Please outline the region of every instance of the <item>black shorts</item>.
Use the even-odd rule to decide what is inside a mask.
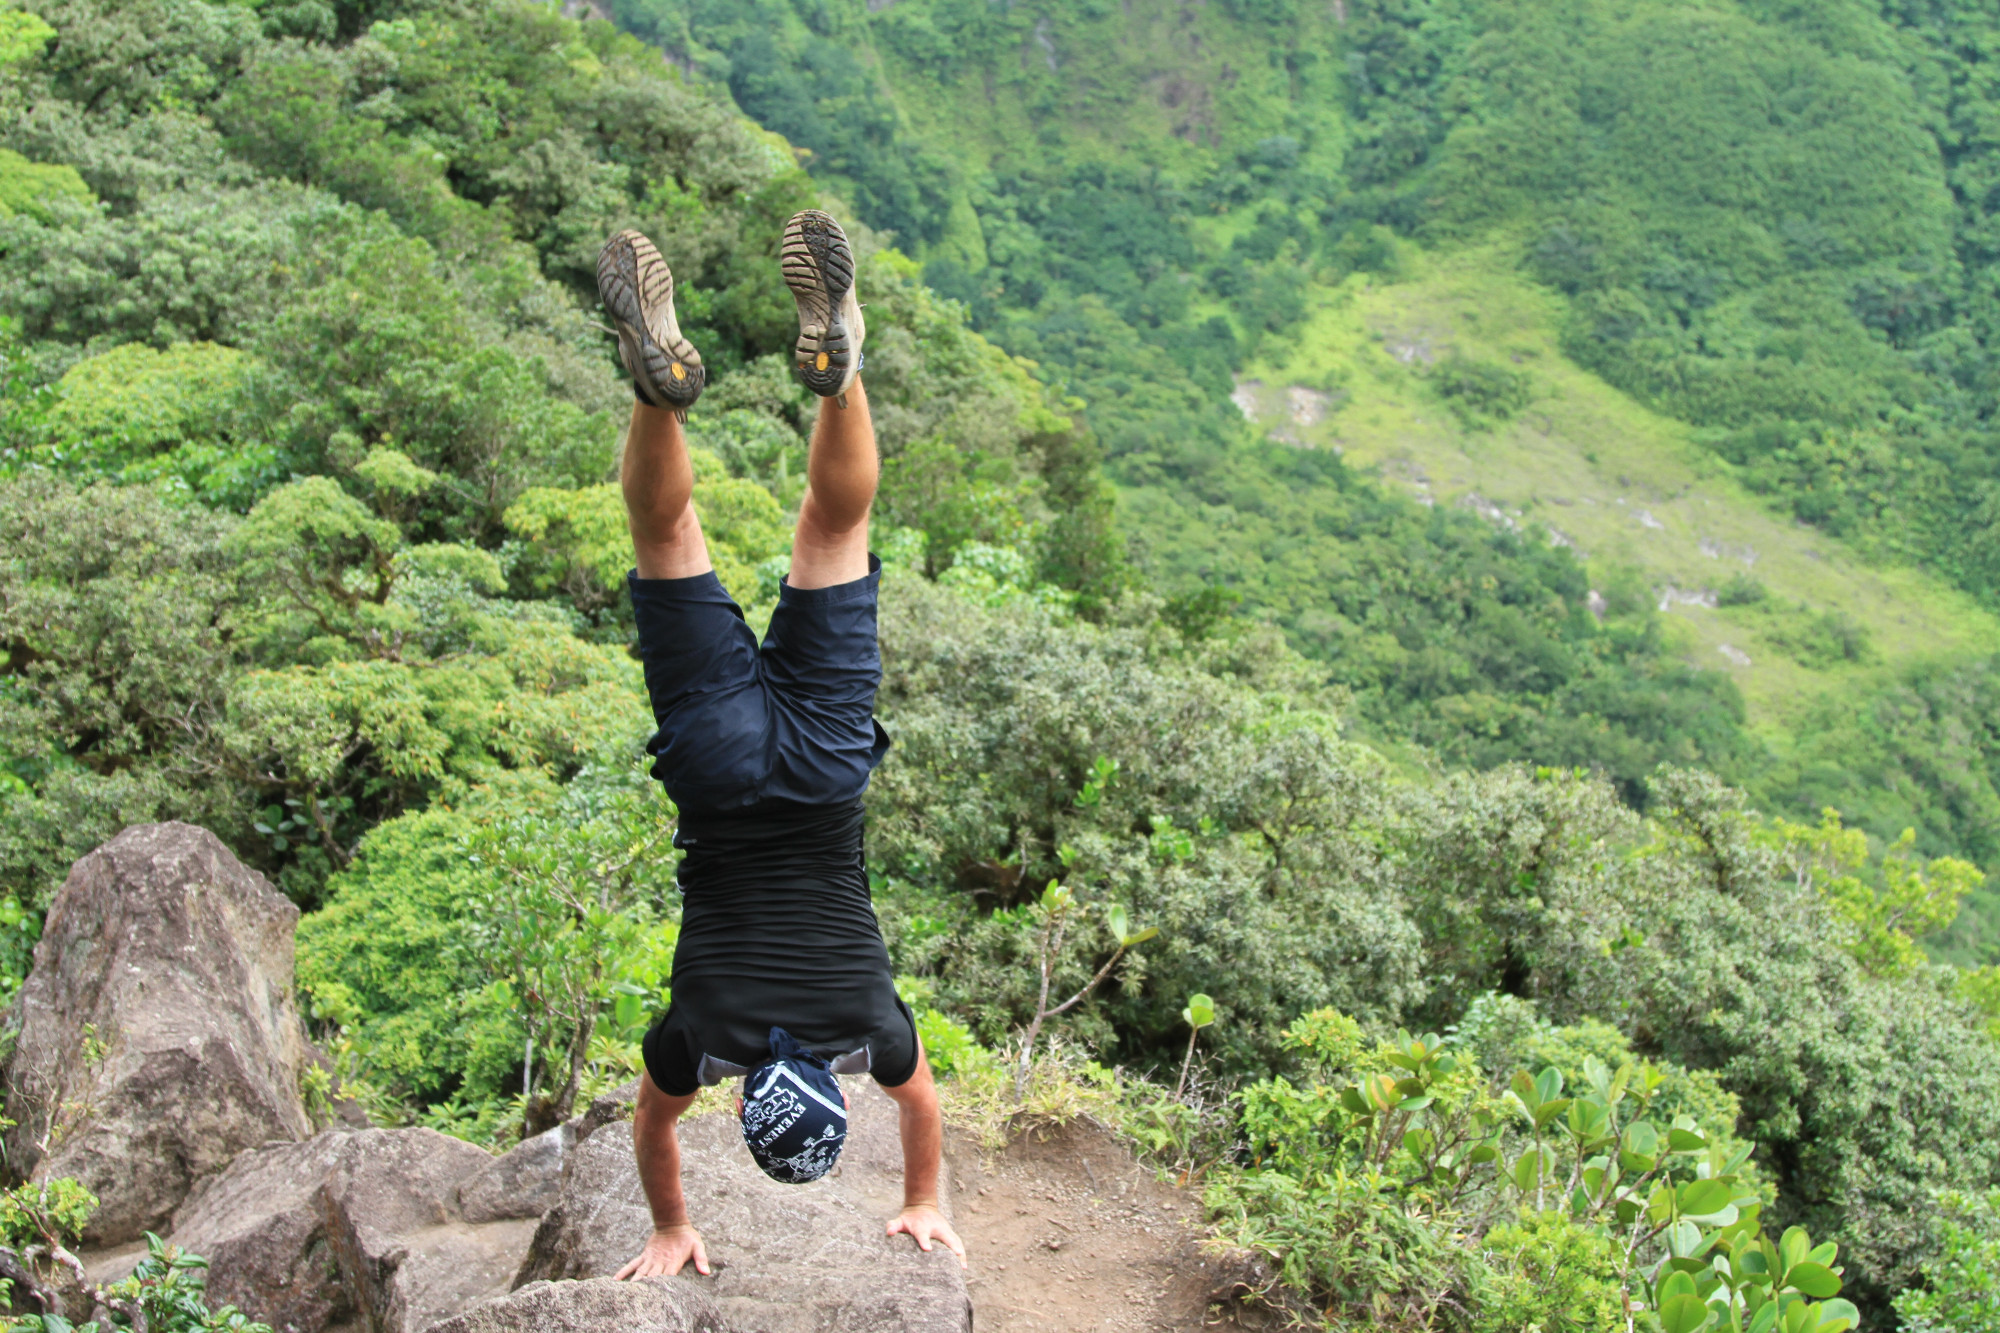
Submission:
[[[682,810],[732,811],[771,801],[818,805],[859,798],[890,743],[872,712],[882,673],[877,636],[877,599],[881,565],[871,554],[869,575],[848,583],[804,591],[784,584],[761,649],[738,607],[713,572],[683,579],[653,580],[628,577],[644,671],[658,730],[647,748],[656,759],[651,771]]]
[[[648,1031],[642,1041],[643,1066],[656,1087],[672,1096],[685,1096],[755,1068],[769,1056],[760,1034],[756,1047],[735,1049],[716,1038],[733,1024],[713,1023],[707,1036],[699,1032],[688,1005],[676,1003]],[[822,1042],[806,1041],[807,1048],[830,1061],[865,1050],[866,1062],[835,1066],[838,1073],[868,1073],[883,1087],[900,1087],[916,1074],[920,1050],[913,1011],[888,987],[861,993],[876,1002],[874,1017],[849,1021],[859,1038]]]

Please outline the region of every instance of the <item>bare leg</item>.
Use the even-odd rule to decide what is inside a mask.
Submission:
[[[686,578],[710,571],[712,565],[692,502],[693,474],[681,425],[672,411],[635,403],[621,466],[621,479],[639,577],[647,579]]]
[[[868,519],[879,476],[879,458],[865,391],[859,378],[847,390],[845,409],[833,398],[822,399],[810,447],[807,488],[796,529],[788,584],[799,589],[822,588],[861,579],[869,573]],[[627,480],[628,503],[632,488]]]

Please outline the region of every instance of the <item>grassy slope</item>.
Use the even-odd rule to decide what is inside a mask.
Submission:
[[[2000,620],[1921,570],[1865,565],[1837,540],[1776,515],[1728,475],[1728,466],[1691,440],[1688,426],[1650,411],[1562,357],[1555,344],[1563,297],[1520,280],[1506,256],[1492,249],[1413,257],[1410,279],[1387,285],[1358,275],[1334,289],[1316,289],[1308,322],[1247,367],[1239,397],[1263,426],[1310,447],[1329,447],[1436,502],[1482,508],[1498,521],[1541,522],[1571,541],[1600,579],[1635,566],[1654,590],[1715,591],[1735,573],[1748,573],[1785,605],[1842,610],[1869,628],[1873,652],[1862,662],[1815,670],[1768,641],[1768,615],[1676,601],[1669,609],[1689,662],[1731,671],[1765,740],[1782,751],[1790,723],[1826,691],[1859,692],[1918,662],[1956,659],[2000,648]],[[1533,402],[1513,420],[1488,429],[1468,429],[1431,390],[1420,373],[1426,361],[1454,353],[1511,366],[1533,380]],[[1292,385],[1327,392],[1328,406],[1319,422],[1294,417]]]
[[[2000,650],[2000,621],[1939,580],[1912,568],[1868,565],[1838,540],[1794,524],[1733,480],[1726,465],[1693,442],[1688,426],[1651,412],[1560,355],[1556,340],[1565,298],[1521,279],[1515,255],[1500,246],[1450,253],[1407,252],[1407,279],[1389,284],[1356,276],[1337,288],[1314,287],[1307,322],[1266,346],[1244,375],[1267,386],[1247,397],[1265,429],[1290,430],[1305,446],[1341,448],[1348,459],[1444,504],[1489,502],[1505,520],[1548,523],[1574,543],[1598,581],[1635,577],[1653,590],[1713,591],[1741,571],[1771,590],[1764,611],[1674,603],[1667,618],[1689,663],[1729,671],[1744,693],[1753,729],[1776,761],[1792,759],[1799,722],[1818,706],[1858,710],[1899,671],[1921,662],[1953,662]],[[948,76],[904,57],[886,34],[895,6],[842,25],[842,41],[874,67],[910,131],[960,164],[968,181],[986,167],[1022,164],[1040,154],[1137,161],[1189,180],[1271,134],[1303,139],[1310,169],[1337,176],[1346,150],[1337,5],[1305,7],[1302,23],[1281,29],[1237,20],[1228,4],[1154,0],[1036,5],[1030,0],[1008,10],[1019,41]],[[1152,539],[1206,568],[1160,570],[1170,577],[1221,577],[1239,587],[1306,591],[1312,551],[1250,509],[1217,515],[1154,488],[1126,488],[1122,508],[1142,551]],[[1511,365],[1533,379],[1534,402],[1511,422],[1486,431],[1467,429],[1392,348],[1420,348]],[[1770,640],[1774,607],[1794,624],[1810,612],[1839,610],[1867,627],[1872,648],[1861,663],[1807,663]],[[977,270],[1001,235],[981,235],[979,217],[961,200],[945,237],[919,255],[951,255]],[[1316,387],[1340,405],[1314,426],[1288,422],[1287,387]],[[1255,203],[1204,223],[1206,252],[1219,254],[1255,214]]]
[[[1870,629],[1872,652],[1865,662],[1815,669],[1769,641],[1768,616],[1677,602],[1670,611],[1689,662],[1730,671],[1744,693],[1754,727],[1781,753],[1790,723],[1827,692],[1858,695],[1916,661],[1956,659],[2000,649],[2000,620],[1936,579],[1912,568],[1865,565],[1837,540],[1784,519],[1730,478],[1726,464],[1692,442],[1686,425],[1653,413],[1561,356],[1555,338],[1565,298],[1520,279],[1513,256],[1496,246],[1452,254],[1410,253],[1410,278],[1389,285],[1355,276],[1337,289],[1315,288],[1312,314],[1301,328],[1269,344],[1244,376],[1266,386],[1243,396],[1262,424],[1345,456],[1442,503],[1492,502],[1513,521],[1546,523],[1569,538],[1599,577],[1635,567],[1653,588],[1712,592],[1738,570],[1753,576],[1787,606],[1842,610]],[[1330,60],[1288,71],[1269,54],[1269,35],[1249,30],[1217,5],[1189,6],[1174,0],[1126,0],[1095,15],[1054,14],[1027,34],[1016,55],[946,82],[901,60],[887,42],[865,48],[912,128],[969,167],[1017,157],[1027,144],[1058,148],[1072,156],[1125,155],[1188,172],[1215,159],[1217,151],[1283,132],[1306,139],[1315,158],[1337,163],[1345,142]],[[1526,412],[1492,430],[1468,430],[1416,373],[1425,359],[1454,351],[1514,366],[1533,378],[1536,398]],[[1313,426],[1291,422],[1287,386],[1327,387],[1338,406]],[[969,209],[959,209],[941,247],[975,254],[985,245]],[[1286,38],[1296,51],[1326,50],[1334,5]],[[1213,219],[1209,238],[1224,247],[1252,209]],[[1158,508],[1136,494],[1126,508],[1136,519]]]

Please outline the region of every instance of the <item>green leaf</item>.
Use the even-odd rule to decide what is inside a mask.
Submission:
[[[1668,1131],[1668,1150],[1674,1153],[1689,1153],[1705,1151],[1708,1145],[1706,1139],[1697,1131],[1675,1126]]]
[[[1684,1267],[1670,1267],[1666,1275],[1660,1280],[1656,1289],[1656,1298],[1660,1303],[1677,1294],[1697,1294],[1698,1290],[1693,1278]]]
[[[1710,1316],[1709,1306],[1698,1296],[1688,1293],[1678,1293],[1661,1302],[1658,1315],[1663,1333],[1697,1333],[1707,1326]]]
[[[1158,927],[1148,927],[1136,933],[1122,937],[1120,942],[1123,947],[1130,948],[1150,940],[1159,935],[1160,931]]]
[[[1654,1169],[1658,1163],[1658,1156],[1642,1155],[1623,1148],[1619,1153],[1619,1163],[1622,1169],[1632,1174],[1643,1174]]]
[[[1860,1324],[1860,1314],[1857,1307],[1847,1300],[1836,1298],[1822,1303],[1819,1308],[1821,1333],[1845,1333],[1845,1329],[1858,1328]]]
[[[1517,1071],[1511,1081],[1510,1088],[1514,1095],[1520,1102],[1531,1118],[1542,1101],[1534,1079],[1524,1071]]]
[[[1122,942],[1130,933],[1129,913],[1122,905],[1114,904],[1107,909],[1107,921],[1112,935]]]
[[[1770,1333],[1776,1323],[1780,1313],[1779,1307],[1775,1302],[1763,1306],[1752,1318],[1745,1333]]]
[[[1637,1155],[1645,1157],[1653,1157],[1657,1155],[1659,1146],[1659,1135],[1652,1123],[1645,1121],[1636,1121],[1626,1128],[1623,1139],[1625,1148]]]
[[[1664,1237],[1671,1254],[1678,1257],[1692,1257],[1700,1253],[1703,1247],[1701,1230],[1695,1223],[1683,1219],[1672,1224],[1666,1231]]]
[[[1521,1155],[1512,1169],[1511,1178],[1517,1189],[1524,1193],[1535,1190],[1543,1165],[1541,1149],[1531,1147]]]
[[[1369,1115],[1373,1110],[1359,1086],[1355,1085],[1342,1089],[1340,1096],[1341,1106],[1357,1115]]]
[[[1683,1216],[1699,1220],[1715,1216],[1731,1206],[1734,1193],[1732,1185],[1712,1179],[1691,1181],[1679,1186],[1676,1192],[1676,1202],[1679,1211]]]
[[[1795,1288],[1804,1295],[1817,1299],[1829,1298],[1837,1295],[1843,1286],[1840,1277],[1824,1265],[1807,1260],[1789,1268],[1784,1275],[1784,1285]]]

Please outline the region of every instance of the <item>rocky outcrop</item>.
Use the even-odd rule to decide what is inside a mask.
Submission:
[[[458,1187],[459,1213],[467,1222],[477,1222],[538,1218],[558,1201],[563,1168],[577,1137],[574,1126],[566,1124],[526,1140],[464,1180]]]
[[[905,1237],[885,1237],[884,1224],[902,1205],[901,1153],[895,1104],[868,1079],[846,1079],[851,1129],[840,1166],[827,1180],[803,1186],[777,1184],[756,1169],[742,1144],[736,1120],[725,1112],[699,1116],[681,1125],[682,1171],[690,1214],[703,1235],[716,1276],[692,1280],[712,1296],[733,1333],[814,1333],[825,1328],[867,1329],[877,1333],[970,1333],[971,1311],[962,1272],[949,1252],[922,1253]],[[583,1279],[610,1275],[641,1250],[652,1225],[635,1167],[628,1125],[610,1122],[581,1140],[569,1158],[558,1203],[543,1220],[519,1280]],[[603,1118],[601,1103],[586,1120]]]
[[[686,1278],[652,1278],[626,1282],[602,1278],[588,1281],[540,1282],[431,1327],[430,1333],[612,1333],[733,1333],[707,1294]]]
[[[341,1280],[339,1263],[328,1240],[320,1202],[320,1190],[349,1147],[353,1134],[332,1130],[302,1144],[276,1144],[241,1154],[228,1170],[199,1189],[176,1215],[170,1240],[209,1261],[207,1287],[212,1303],[236,1305],[280,1333],[316,1333],[353,1316],[354,1306]]]
[[[102,1202],[85,1235],[87,1244],[118,1244],[161,1229],[197,1184],[227,1167],[240,1153],[272,1140],[301,1141],[312,1132],[297,1089],[310,1053],[292,995],[294,907],[260,875],[246,867],[209,832],[183,823],[135,826],[77,862],[51,906],[31,973],[11,1015],[19,1030],[7,1071],[7,1162],[36,1179],[73,1175]]]
[[[427,1129],[371,1130],[353,1135],[321,1190],[320,1209],[347,1288],[368,1328],[377,1333],[420,1333],[426,1326],[506,1289],[534,1228],[529,1223],[500,1223],[498,1232],[466,1222],[457,1212],[459,1183],[493,1163],[493,1157],[471,1144]]]
[[[847,1080],[851,1130],[840,1168],[813,1186],[781,1186],[757,1172],[728,1113],[703,1115],[682,1125],[684,1183],[716,1274],[623,1284],[609,1278],[643,1246],[652,1225],[633,1159],[629,1123],[636,1084],[596,1101],[580,1118],[498,1156],[424,1128],[335,1127],[313,1135],[299,1095],[300,1074],[318,1057],[306,1041],[291,991],[296,908],[201,828],[165,823],[130,829],[77,863],[51,909],[32,972],[8,1018],[16,1043],[7,1069],[7,1162],[40,1178],[76,1176],[103,1201],[86,1235],[90,1276],[108,1282],[131,1268],[144,1230],[209,1260],[208,1294],[285,1333],[496,1333],[514,1329],[686,1333],[812,1333],[840,1327],[883,1333],[971,1333],[971,1307],[956,1259],[883,1234],[902,1197],[897,1109],[870,1080]]]
[[[198,1193],[176,1219],[171,1241],[210,1259],[209,1289],[216,1302],[230,1302],[282,1333],[316,1333],[353,1318],[372,1333],[419,1333],[432,1323],[507,1292],[535,1233],[533,1220],[468,1220],[459,1209],[460,1187],[497,1163],[483,1150],[429,1130],[328,1131],[305,1144],[276,1145],[247,1153]]]

